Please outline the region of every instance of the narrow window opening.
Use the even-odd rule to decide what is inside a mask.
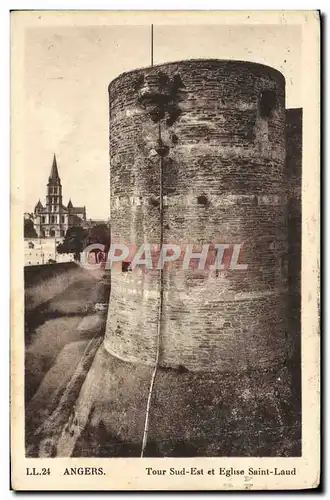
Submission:
[[[172,140],[172,142],[175,146],[178,142],[178,136],[176,134],[172,134],[171,138]]]
[[[197,197],[197,203],[201,205],[206,205],[208,204],[208,200],[206,196],[205,195],[201,195]]]
[[[260,110],[260,116],[263,118],[270,118],[274,109],[276,108],[277,104],[277,100],[275,91],[270,90],[266,90],[261,93],[261,95],[259,104]]]

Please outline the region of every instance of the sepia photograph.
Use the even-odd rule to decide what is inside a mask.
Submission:
[[[237,489],[255,489],[255,476],[277,489],[282,481],[303,479],[294,459],[303,460],[302,380],[304,376],[302,306],[303,252],[303,217],[311,216],[303,210],[304,176],[309,174],[317,210],[318,156],[308,172],[302,168],[305,155],[306,92],[303,38],[310,23],[317,46],[318,15],[315,11],[291,13],[271,11],[262,19],[262,12],[218,12],[216,17],[194,13],[134,14],[51,11],[12,12],[12,62],[18,66],[13,75],[13,120],[20,120],[19,139],[13,136],[13,147],[20,151],[13,155],[12,203],[15,207],[15,235],[11,236],[20,253],[21,272],[17,271],[17,324],[12,346],[18,345],[19,385],[25,482],[39,474],[45,482],[57,460],[66,459],[60,474],[77,482],[77,476],[107,476],[106,462],[94,459],[145,458],[162,460],[142,462],[143,482],[164,480],[161,476],[218,476],[220,489],[230,489],[231,477],[240,476],[246,483]],[[317,358],[310,358],[315,393],[310,400],[317,415]],[[212,473],[190,460],[196,457],[218,459]],[[317,351],[315,325],[308,332],[313,346],[310,355]],[[309,303],[312,309],[317,292],[315,286]],[[315,59],[311,74],[317,74],[319,62]],[[244,468],[231,459],[246,459]],[[319,124],[313,123],[317,145]],[[183,459],[167,465],[168,458]],[[263,464],[262,458],[277,459]]]

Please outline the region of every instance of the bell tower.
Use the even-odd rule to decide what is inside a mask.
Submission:
[[[47,185],[46,205],[46,209],[48,214],[48,218],[50,226],[49,231],[49,236],[58,236],[62,235],[61,231],[61,227],[62,197],[62,187],[60,177],[59,178],[56,156],[54,153],[53,161],[50,174]]]
[[[62,204],[62,187],[60,178],[58,172],[57,162],[56,159],[56,155],[54,154],[52,166],[50,174],[47,185],[46,206],[54,207],[54,212],[58,212],[59,208]]]

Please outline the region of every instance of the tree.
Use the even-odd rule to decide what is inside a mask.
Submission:
[[[99,249],[95,249],[90,252],[95,254],[95,261],[97,262],[106,261],[106,256],[109,250],[110,244],[110,231],[109,227],[105,224],[98,224],[91,227],[86,233],[84,244],[84,248],[85,248],[92,244],[101,244],[105,247],[103,252]]]
[[[65,236],[63,243],[59,244],[57,248],[57,253],[73,253],[75,260],[80,261],[80,254],[84,248],[84,241],[86,236],[86,232],[81,226],[75,226],[68,229]]]
[[[110,231],[109,227],[105,224],[98,224],[91,227],[86,233],[84,244],[86,248],[89,245],[97,243],[101,244],[105,246],[105,252],[107,253],[109,249],[110,243]]]
[[[24,238],[36,238],[38,237],[36,231],[34,227],[33,221],[30,219],[24,219]]]

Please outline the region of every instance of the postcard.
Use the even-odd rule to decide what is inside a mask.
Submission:
[[[297,490],[317,488],[320,481],[320,343],[319,338],[320,132],[320,13],[313,11],[12,11],[11,16],[11,446],[12,488],[17,491],[84,490],[132,491],[145,490]]]

